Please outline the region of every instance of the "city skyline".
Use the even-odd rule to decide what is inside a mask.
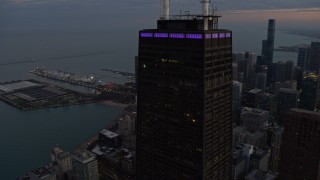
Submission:
[[[204,179],[214,177],[232,176],[233,180],[260,178],[275,178],[281,162],[280,151],[288,133],[288,128],[284,127],[290,117],[284,112],[296,107],[318,112],[320,108],[320,75],[307,72],[319,70],[319,35],[320,10],[318,1],[309,0],[302,4],[295,0],[291,3],[260,0],[250,4],[248,0],[240,2],[218,0],[213,2],[217,5],[218,15],[223,15],[215,29],[207,29],[206,16],[185,20],[177,20],[161,17],[161,3],[143,0],[132,1],[126,0],[120,2],[104,0],[5,0],[0,2],[0,121],[1,131],[5,134],[0,139],[6,147],[0,150],[0,154],[7,154],[3,159],[5,173],[0,173],[0,179],[25,178],[24,176],[43,176],[50,174],[59,180],[77,176],[84,167],[71,160],[79,152],[89,152],[83,158],[96,159],[91,169],[93,179],[98,179],[97,174],[118,179],[134,179],[136,170],[144,177],[161,177],[180,179],[176,177]],[[200,13],[202,4],[198,1],[171,0],[171,15]],[[274,48],[269,45],[267,63],[260,64],[262,57],[261,49],[264,38],[274,42]],[[54,158],[50,151],[52,147],[62,147]],[[267,79],[268,67],[274,81],[268,86]],[[272,24],[268,34],[268,20],[276,20],[276,29]],[[311,54],[302,52],[305,47],[312,49]],[[296,122],[303,120],[297,116]]]

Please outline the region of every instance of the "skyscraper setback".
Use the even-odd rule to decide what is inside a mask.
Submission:
[[[170,179],[231,179],[231,166],[232,102],[231,98],[232,76],[232,32],[228,30],[217,29],[218,16],[208,14],[208,0],[204,4],[204,15],[170,16],[166,14],[157,23],[157,29],[147,29],[139,32],[138,83],[137,91],[138,95],[137,124],[137,147],[136,152],[137,158],[137,179],[159,179],[163,180]]]

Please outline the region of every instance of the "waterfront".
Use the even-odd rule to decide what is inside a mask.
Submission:
[[[109,15],[116,16],[115,12],[108,11],[116,8],[106,8],[102,6],[95,6],[88,1],[89,5],[81,7],[79,5],[65,6],[62,10],[60,6],[49,6],[41,5],[31,8],[27,6],[21,6],[9,9],[1,9],[0,23],[0,82],[23,79],[33,79],[54,82],[34,75],[28,72],[37,67],[44,67],[50,69],[87,74],[94,73],[98,79],[103,78],[104,82],[126,82],[120,77],[114,77],[101,69],[106,68],[129,72],[134,72],[134,58],[137,54],[138,32],[141,28],[155,27],[154,20],[158,17],[158,13],[153,9],[148,11],[155,11],[146,17],[147,12],[132,14],[124,19],[123,23],[117,23]],[[0,102],[0,129],[1,135],[0,140],[1,144],[0,157],[0,180],[11,180],[30,170],[46,164],[49,160],[51,148],[57,143],[70,152],[110,123],[123,109],[99,104],[92,104],[52,109],[45,109],[23,112]],[[267,19],[261,19],[260,24],[248,23],[241,25],[227,24],[228,20],[223,19],[220,27],[233,29],[234,52],[245,51],[255,51],[257,55],[261,53],[261,41],[267,37]],[[276,35],[276,46],[290,46],[298,44],[309,43],[314,39],[302,36],[283,33],[278,31]],[[275,52],[275,61],[296,60],[296,53]],[[59,85],[87,93],[89,89],[55,81]],[[116,13],[127,14],[118,9]],[[281,22],[277,22],[277,26],[283,26]],[[15,62],[29,61],[21,64]]]
[[[67,150],[71,151],[95,134],[114,119],[117,115],[121,113],[121,108],[117,108],[100,104],[93,104],[52,109],[46,109],[27,112],[23,112],[0,102],[0,127],[2,147],[0,151],[1,161],[0,179],[12,180],[30,170],[43,165],[49,162],[51,148],[57,143]],[[0,43],[0,49],[5,49],[4,46],[12,41],[20,45],[9,51],[3,51],[0,59],[1,63],[27,57],[31,50],[40,57],[37,61],[28,63],[0,66],[0,82],[22,79],[34,79],[58,84],[74,90],[79,90],[83,92],[89,92],[87,88],[67,84],[61,82],[48,80],[44,78],[37,77],[29,72],[37,66],[68,71],[78,72],[87,74],[94,73],[97,78],[101,77],[105,78],[105,82],[112,81],[125,82],[126,80],[118,77],[114,78],[99,69],[104,68],[115,69],[123,71],[134,72],[134,54],[131,50],[126,53],[119,55],[113,53],[97,54],[87,56],[57,59],[50,59],[54,52],[49,51],[36,51],[42,45],[36,43],[26,51],[27,44],[24,44],[26,39],[36,42],[46,37],[38,36],[28,37],[24,34],[17,34],[7,33]],[[234,36],[235,52],[246,50],[255,51],[260,55],[261,40],[266,38],[266,31],[256,28],[248,31],[249,27],[240,28],[235,26],[234,31]],[[66,50],[70,47],[77,49],[81,55],[81,44],[85,43],[87,39],[82,39],[81,33],[72,35],[67,33],[57,37],[56,41],[60,40]],[[310,38],[277,32],[276,37],[276,46],[283,45],[292,45],[310,42]],[[296,60],[296,53],[280,52],[275,52],[275,60]],[[133,33],[132,42],[128,42],[133,50],[137,45],[136,33]],[[95,48],[94,43],[91,48],[88,48],[85,52],[99,51],[101,47]],[[247,41],[243,45],[244,39],[253,33],[255,37]],[[108,35],[107,31],[100,34],[108,42]],[[58,49],[55,53],[59,56],[67,53]],[[71,39],[77,39],[73,41],[63,42],[67,35]],[[48,44],[49,49],[56,49],[55,44]],[[95,32],[91,32],[90,36],[94,40],[96,36]],[[113,49],[107,43],[101,45]],[[72,54],[72,49],[68,54]]]
[[[92,137],[109,124],[121,113],[123,108],[109,106],[102,104],[88,104],[86,105],[47,109],[43,109],[32,111],[21,111],[0,101],[1,118],[0,119],[0,130],[1,134],[0,139],[1,144],[0,155],[1,162],[0,163],[1,170],[0,177],[1,180],[10,180],[22,175],[30,170],[44,165],[50,161],[50,152],[55,144],[59,144],[64,148],[70,152]]]

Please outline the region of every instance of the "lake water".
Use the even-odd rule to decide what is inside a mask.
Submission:
[[[122,109],[99,104],[92,104],[52,109],[44,109],[33,111],[27,111],[23,112],[5,104],[0,101],[0,110],[1,114],[0,123],[0,140],[1,144],[0,153],[0,165],[1,169],[0,178],[2,180],[7,180],[14,179],[18,176],[23,174],[30,170],[44,165],[50,161],[50,154],[51,150],[55,144],[59,144],[68,151],[72,151],[85,141],[97,134],[100,130],[111,122],[121,113]]]

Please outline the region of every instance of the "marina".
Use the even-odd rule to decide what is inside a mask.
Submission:
[[[110,72],[115,74],[119,74],[129,79],[134,79],[135,75],[134,73],[127,72],[119,71],[108,69],[102,69],[100,70]]]
[[[89,88],[96,89],[96,90],[100,89],[99,82],[95,79],[93,74],[88,75],[86,76],[82,76],[74,73],[62,71],[54,71],[46,70],[43,68],[36,68],[36,69],[29,72],[38,76],[44,77],[50,79],[61,81],[71,84],[82,86]]]
[[[46,108],[53,108],[73,105],[93,103],[94,102],[93,97],[87,94],[82,93],[49,84],[30,79],[32,80],[24,80],[8,82],[4,83],[0,83],[0,99],[9,104],[21,110],[30,110]]]

